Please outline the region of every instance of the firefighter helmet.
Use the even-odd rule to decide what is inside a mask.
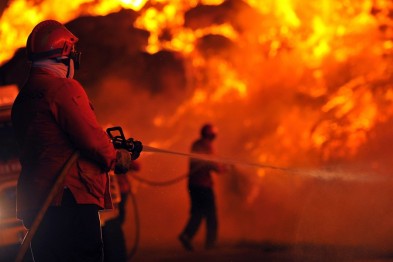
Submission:
[[[217,131],[215,127],[211,124],[206,124],[202,126],[200,133],[202,138],[213,139],[216,137],[217,133]]]
[[[71,56],[75,54],[73,49],[75,44],[79,39],[73,34],[63,25],[57,21],[53,20],[45,20],[36,25],[30,34],[28,38],[26,47],[27,49],[28,59],[32,61],[47,58],[51,58],[62,57],[66,56],[72,58]]]

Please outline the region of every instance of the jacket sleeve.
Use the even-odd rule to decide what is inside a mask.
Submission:
[[[98,123],[97,119],[86,93],[82,86],[75,80],[69,79],[64,79],[64,84],[59,89],[51,106],[54,116],[61,127],[69,137],[69,138],[76,148],[76,149],[80,150],[81,154],[96,162],[107,171],[112,168],[116,159],[116,152],[108,136]]]

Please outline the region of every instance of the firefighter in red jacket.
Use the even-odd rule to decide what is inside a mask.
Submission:
[[[28,58],[32,63],[28,78],[15,101],[12,110],[12,120],[19,146],[22,169],[17,186],[17,215],[23,222],[27,228],[31,227],[32,222],[54,183],[57,175],[66,161],[77,149],[81,155],[71,167],[65,178],[63,189],[55,197],[31,242],[31,248],[35,261],[102,261],[103,251],[98,210],[112,208],[107,172],[117,165],[128,167],[132,157],[124,150],[115,150],[107,135],[98,123],[94,111],[84,90],[80,83],[73,79],[74,69],[78,69],[80,54],[74,49],[78,38],[59,22],[52,20],[46,20],[35,26],[27,40],[27,50]]]
[[[193,250],[192,239],[198,230],[203,219],[206,219],[206,231],[205,248],[209,249],[214,247],[217,239],[217,219],[215,198],[213,188],[213,181],[211,175],[212,172],[222,172],[224,168],[216,163],[209,161],[194,159],[191,158],[189,166],[189,173],[188,186],[191,202],[190,217],[184,229],[180,235],[179,239],[185,249],[191,251]],[[216,138],[217,132],[213,125],[209,124],[205,124],[201,129],[199,138],[192,144],[191,153],[208,154],[214,154],[213,143],[214,139]]]

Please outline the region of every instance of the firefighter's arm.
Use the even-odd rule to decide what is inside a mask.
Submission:
[[[82,154],[99,163],[104,169],[108,170],[114,167],[118,160],[124,158],[117,153],[112,144],[108,136],[98,123],[97,119],[86,93],[81,85],[77,81],[70,79],[65,79],[64,85],[59,89],[55,99],[52,104],[52,110],[56,119],[62,128],[67,134],[75,146]]]
[[[223,165],[216,162],[210,162],[210,169],[215,172],[218,173],[222,174],[222,173],[226,172],[226,166]]]

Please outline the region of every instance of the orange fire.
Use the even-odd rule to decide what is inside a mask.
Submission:
[[[350,76],[342,79],[335,87],[327,86],[326,80],[331,67],[342,65],[366,51],[371,62],[385,62],[377,60],[393,48],[388,29],[382,35],[377,26],[385,25],[389,1],[335,1],[327,0],[315,2],[293,0],[245,1],[239,12],[235,14],[237,20],[211,23],[198,28],[191,26],[185,27],[185,13],[199,4],[210,6],[226,5],[226,1],[214,0],[197,1],[141,0],[96,1],[86,0],[65,2],[61,1],[42,1],[38,2],[15,0],[4,11],[0,20],[0,44],[2,48],[0,55],[0,64],[4,63],[12,57],[16,49],[24,46],[26,37],[34,25],[44,19],[56,19],[64,23],[83,15],[104,15],[125,8],[129,8],[139,12],[139,18],[135,22],[134,26],[150,32],[149,41],[146,51],[154,53],[164,49],[181,53],[196,73],[193,77],[205,77],[209,79],[204,86],[194,86],[194,92],[191,98],[179,105],[174,115],[164,119],[159,115],[155,117],[154,122],[157,126],[167,123],[172,123],[183,114],[207,104],[218,104],[230,101],[238,103],[245,103],[260,90],[279,81],[299,94],[325,101],[319,105],[319,113],[304,115],[297,106],[291,109],[278,127],[272,139],[281,141],[284,148],[294,146],[321,152],[320,159],[325,160],[342,156],[355,154],[357,150],[366,140],[368,132],[377,124],[387,119],[391,115],[391,110],[380,111],[378,99],[390,104],[392,99],[389,90],[377,97],[370,89],[370,82],[382,77],[384,72],[373,71],[365,75],[359,70],[359,75]],[[196,49],[197,42],[207,35],[219,35],[237,44],[235,50],[231,50],[231,57],[219,56],[207,56]],[[269,75],[266,81],[263,76],[258,76],[258,65],[262,74],[270,71],[265,68],[268,62],[272,67],[280,63],[282,72],[277,72],[276,76]],[[265,155],[257,143],[253,146],[255,159],[261,159],[260,155]],[[308,71],[307,81],[299,82],[298,76]],[[285,70],[292,70],[288,79],[277,79],[285,74]],[[294,129],[298,131],[297,135],[287,136]],[[253,121],[246,118],[242,124],[247,125]],[[264,81],[265,85],[258,84],[256,80]],[[254,10],[251,14],[245,5]]]
[[[26,0],[16,0],[10,1],[9,5],[4,11],[0,19],[0,45],[2,50],[0,54],[0,65],[10,59],[13,55],[16,49],[25,46],[27,37],[35,25],[41,21],[47,19],[54,19],[64,23],[83,15],[105,15],[109,13],[118,11],[122,8],[128,8],[138,10],[146,3],[146,0],[137,0],[99,1],[85,0],[65,2],[57,0],[49,1],[40,1],[36,3]]]

